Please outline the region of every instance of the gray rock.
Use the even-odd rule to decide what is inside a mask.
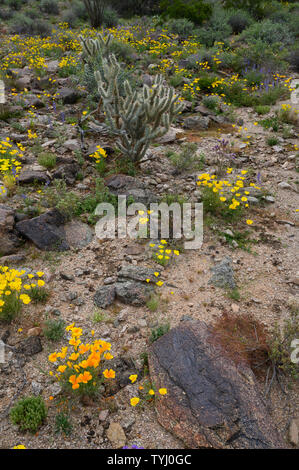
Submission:
[[[209,284],[212,284],[217,287],[226,288],[230,288],[232,289],[236,287],[234,279],[234,272],[232,266],[232,262],[231,258],[227,257],[218,264],[212,268],[213,275],[211,279],[209,280]]]
[[[7,205],[0,204],[0,256],[9,255],[16,253],[16,252],[19,247],[21,243],[14,230],[14,210]]]
[[[291,185],[289,183],[285,182],[280,182],[278,185],[279,188],[282,189],[286,189],[290,190],[293,189]]]
[[[68,185],[74,185],[75,182],[78,174],[80,170],[80,168],[77,162],[73,161],[69,162],[71,163],[64,163],[58,166],[55,170],[52,175],[53,179],[64,179]]]
[[[55,383],[51,385],[48,390],[49,395],[54,397],[54,398],[61,394],[62,390],[62,388],[59,383]]]
[[[89,245],[93,239],[94,233],[92,229],[88,225],[83,223],[75,220],[68,223],[64,226],[66,240],[69,246],[76,249],[81,249]]]
[[[31,241],[40,249],[46,251],[65,251],[70,248],[66,240],[65,233],[63,225],[65,221],[64,217],[57,209],[53,209],[33,219],[21,221],[16,224],[16,228],[20,234]]]
[[[42,183],[44,184],[49,182],[50,180],[45,171],[41,171],[27,170],[25,169],[20,173],[19,178],[19,184],[31,184],[35,182]]]
[[[195,130],[207,130],[209,126],[210,120],[211,119],[207,116],[192,116],[186,118],[183,123],[183,127],[186,129]]]
[[[74,104],[80,99],[81,95],[78,91],[72,89],[67,87],[64,87],[58,91],[58,95],[59,99],[62,99],[64,105],[65,104]]]
[[[31,386],[33,394],[36,396],[40,395],[43,389],[42,385],[40,383],[33,380],[31,383]]]
[[[107,285],[99,288],[96,292],[93,299],[96,306],[100,308],[105,308],[112,304],[114,302],[116,294],[116,290],[115,285]]]
[[[146,267],[141,266],[137,266],[127,265],[126,266],[122,266],[119,272],[118,273],[118,280],[120,280],[120,278],[130,279],[135,281],[146,282],[146,279],[150,279],[153,282],[155,282],[154,270]]]
[[[78,139],[69,139],[63,143],[63,146],[67,149],[73,151],[80,150],[80,146],[78,141],[76,140]]]
[[[40,338],[37,336],[30,336],[19,344],[20,345],[16,348],[16,352],[19,354],[23,354],[26,356],[31,356],[37,354],[43,350]]]
[[[141,306],[145,304],[147,300],[149,293],[152,289],[150,286],[146,286],[143,282],[130,281],[126,281],[124,282],[118,282],[115,284],[116,290],[116,295],[117,299],[126,304],[137,306]]]

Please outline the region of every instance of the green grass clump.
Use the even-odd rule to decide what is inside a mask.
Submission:
[[[41,397],[26,397],[18,401],[18,403],[10,410],[10,419],[13,424],[18,425],[21,431],[29,431],[35,434],[42,424],[45,419],[47,415],[47,410],[44,401]]]
[[[53,319],[50,319],[45,322],[45,327],[43,331],[45,337],[49,340],[55,342],[60,340],[63,338],[65,331],[65,322],[61,319],[57,320]]]
[[[168,323],[160,325],[156,328],[152,329],[151,334],[149,339],[151,344],[157,340],[165,334],[170,330],[170,324]]]
[[[72,431],[72,427],[73,428],[68,416],[65,413],[61,412],[56,415],[55,422],[55,433],[58,434],[63,434],[67,436],[71,435]]]
[[[42,166],[50,170],[54,168],[56,165],[56,155],[50,152],[43,152],[39,155],[38,159],[38,163]]]

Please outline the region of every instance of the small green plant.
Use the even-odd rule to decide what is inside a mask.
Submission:
[[[260,115],[268,114],[270,111],[270,106],[264,105],[258,105],[254,107],[255,112]]]
[[[36,286],[31,288],[29,292],[29,295],[33,303],[46,303],[50,295],[50,294],[49,290],[44,287],[40,287]]]
[[[175,173],[179,174],[190,169],[194,168],[197,159],[196,155],[197,145],[193,143],[189,143],[182,146],[182,150],[178,153],[172,151],[169,157],[171,161],[175,168]]]
[[[55,422],[55,433],[58,434],[63,434],[67,436],[71,435],[72,431],[73,428],[68,416],[65,413],[61,412],[56,415]]]
[[[228,291],[228,297],[233,300],[238,301],[239,301],[241,296],[240,297],[240,293],[238,289],[239,288],[235,288]]]
[[[43,152],[39,155],[38,159],[38,163],[42,166],[50,170],[54,168],[56,165],[56,155],[50,152]]]
[[[112,320],[103,309],[99,309],[94,312],[92,320],[95,323],[112,323]]]
[[[149,299],[146,303],[147,308],[152,312],[154,312],[158,310],[159,305],[160,301],[160,297],[156,294],[151,294],[151,295]]]
[[[276,137],[272,136],[271,136],[269,137],[268,137],[266,141],[269,146],[274,146],[278,144],[278,139]]]
[[[151,344],[167,333],[170,329],[170,324],[168,323],[164,323],[166,324],[159,325],[158,327],[151,330],[150,341]]]
[[[53,319],[48,319],[45,323],[45,327],[43,331],[45,337],[49,340],[55,342],[60,340],[63,338],[65,331],[65,322],[61,319],[57,320]]]
[[[272,128],[274,132],[277,132],[279,128],[279,125],[277,116],[267,118],[259,122],[260,125],[266,129],[268,129]]]
[[[10,410],[10,419],[13,424],[18,425],[21,431],[29,431],[33,433],[37,432],[40,427],[45,419],[47,415],[47,410],[44,401],[41,397],[26,397],[18,401],[18,403]]]

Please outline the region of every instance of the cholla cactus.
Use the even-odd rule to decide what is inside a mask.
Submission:
[[[84,38],[81,34],[79,37],[83,50],[83,58],[92,59],[96,58],[97,56],[104,57],[108,57],[110,50],[110,46],[113,38],[113,34],[108,34],[106,40],[101,33],[98,33],[95,39],[89,38]]]
[[[174,89],[164,85],[162,76],[156,76],[153,85],[150,87],[144,84],[141,90],[133,90],[127,80],[124,83],[124,96],[121,96],[119,76],[121,72],[121,68],[114,55],[110,55],[108,59],[103,60],[102,70],[95,72],[95,76],[105,111],[107,123],[111,131],[119,136],[117,145],[124,155],[136,162],[143,158],[151,142],[155,139],[162,136],[167,133],[174,118],[181,111],[182,106],[178,101],[178,96],[175,94]]]

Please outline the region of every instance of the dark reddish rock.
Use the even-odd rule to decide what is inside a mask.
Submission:
[[[235,364],[216,343],[212,328],[199,321],[187,321],[172,330],[157,341],[150,347],[149,362],[151,379],[157,390],[162,387],[168,390],[167,396],[159,397],[156,403],[157,414],[159,423],[183,441],[188,448],[280,448],[287,447],[278,434],[266,409],[265,404],[258,390],[256,379],[251,369],[245,364]]]
[[[40,250],[49,251],[65,251],[70,248],[67,242],[64,228],[65,218],[57,209],[53,209],[37,217],[27,220],[21,221],[16,224],[16,228],[20,234],[34,243]]]

